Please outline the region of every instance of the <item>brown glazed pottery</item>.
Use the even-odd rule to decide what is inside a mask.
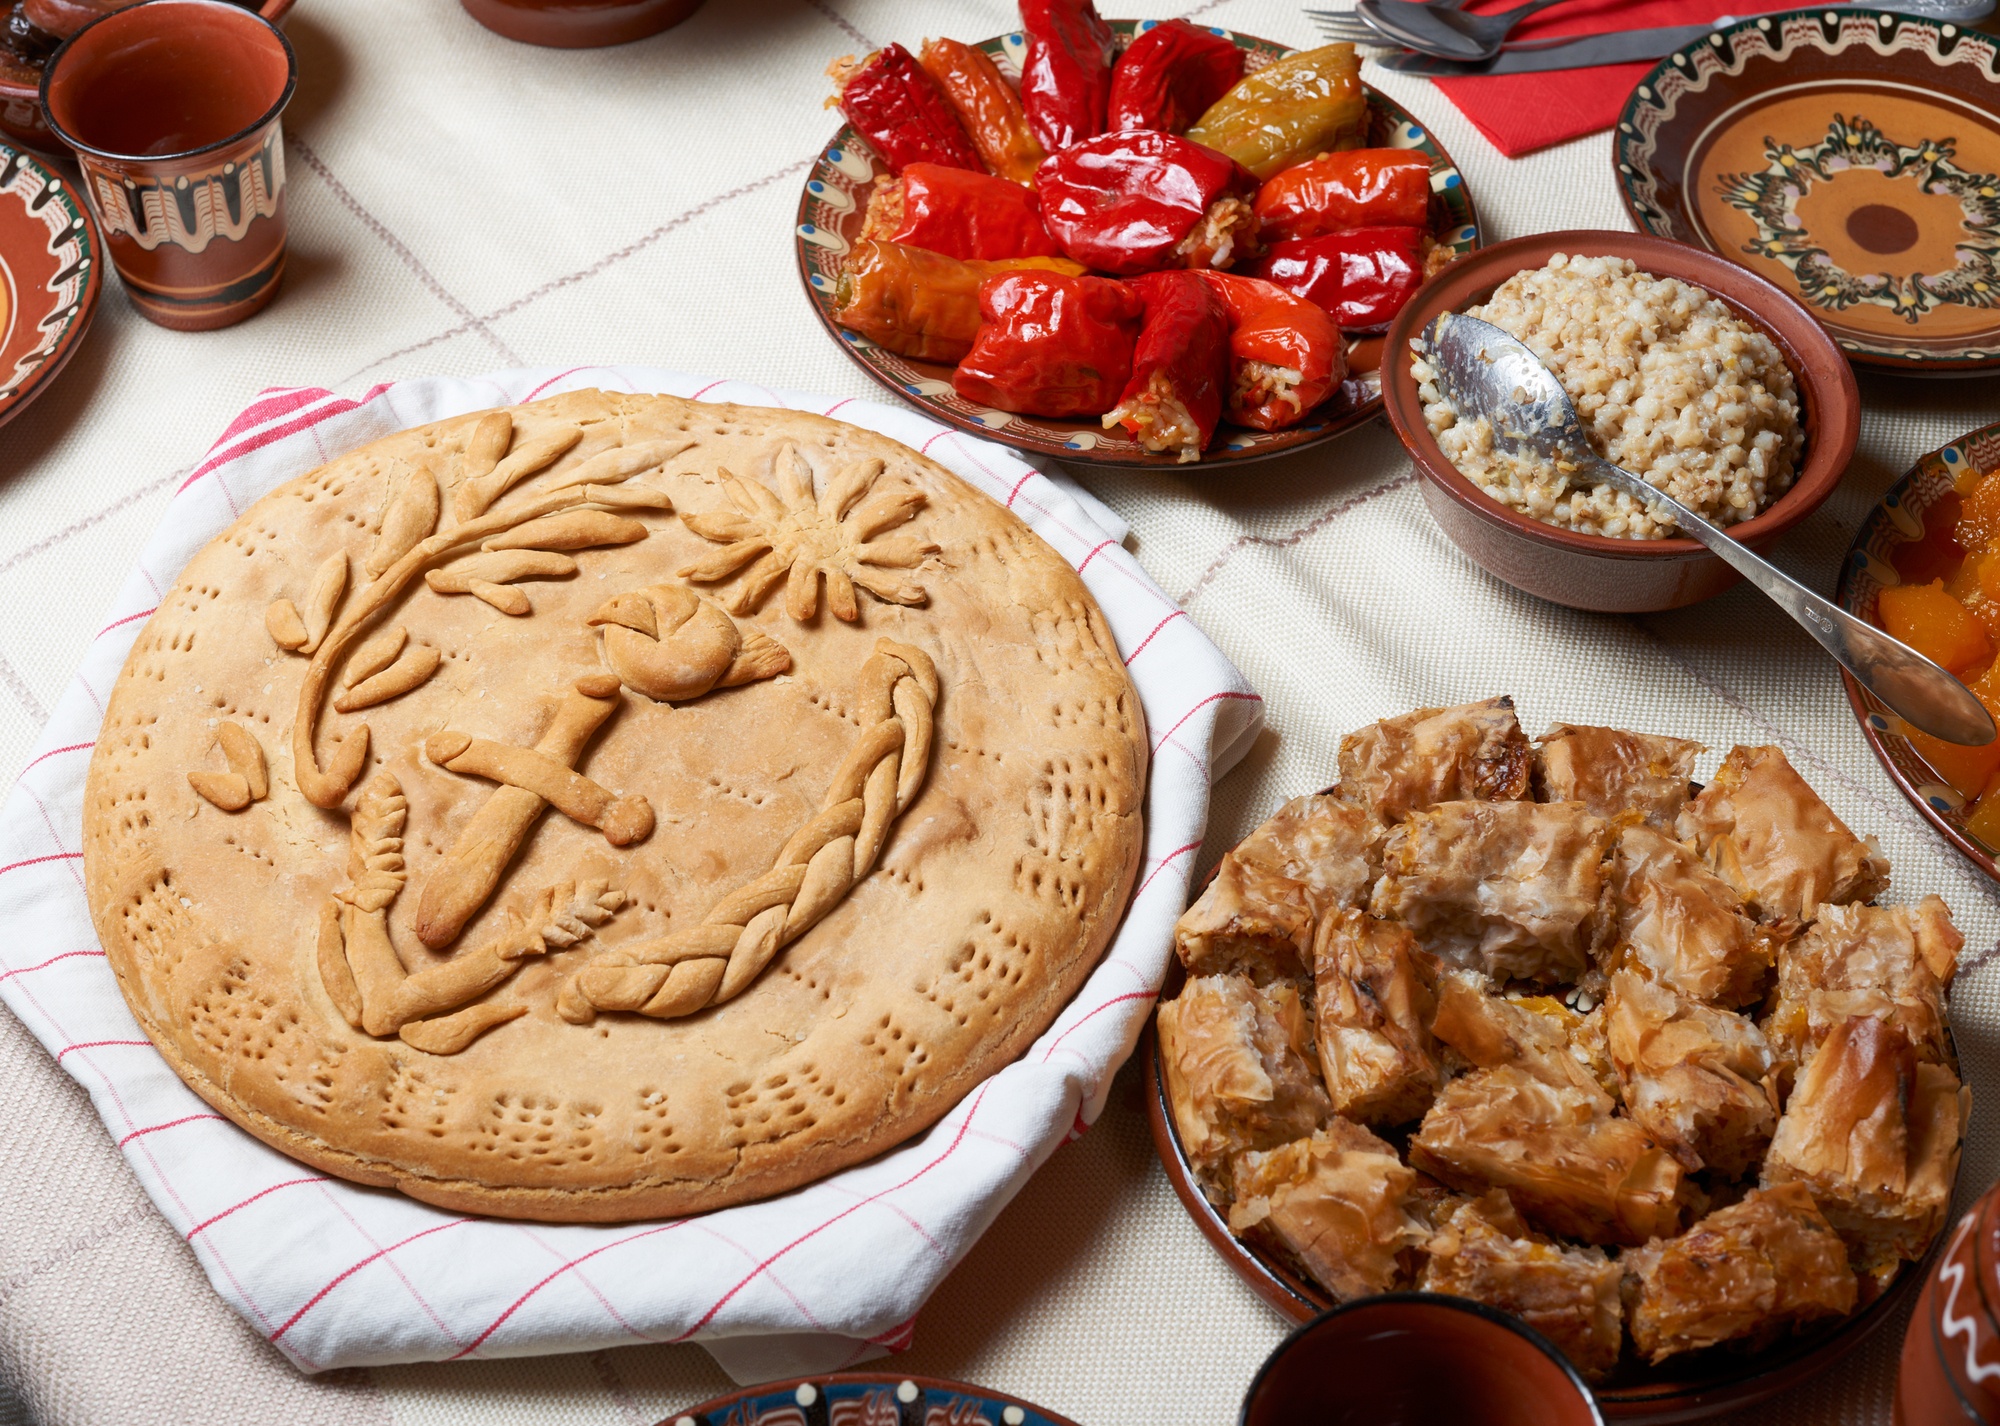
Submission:
[[[224,0],[150,0],[93,21],[64,42],[44,70],[42,99],[55,133],[75,152],[114,265],[141,314],[164,327],[193,331],[229,326],[257,312],[275,296],[282,279],[286,245],[285,176],[280,116],[296,85],[296,59],[282,33],[267,20]]]
[[[1020,450],[1080,465],[1169,467],[1189,476],[1305,449],[1372,421],[1381,408],[1377,367],[1385,349],[1381,335],[1361,335],[1348,342],[1349,380],[1300,424],[1270,433],[1224,424],[1197,465],[1181,466],[1175,454],[1148,452],[1117,426],[1107,431],[1098,419],[1061,420],[1004,412],[962,398],[952,386],[953,366],[904,357],[840,326],[834,318],[838,288],[852,245],[860,235],[873,182],[888,169],[850,126],[843,126],[813,159],[794,219],[798,270],[814,312],[828,333],[872,380],[942,423]],[[1368,145],[1421,151],[1431,162],[1430,230],[1435,243],[1452,253],[1469,253],[1480,245],[1479,222],[1462,176],[1435,136],[1386,96],[1369,87]],[[1018,80],[1026,47],[1021,32],[982,40],[980,46],[1006,75]],[[1254,62],[1267,63],[1290,52],[1288,46],[1211,26],[1213,33],[1230,38]],[[1115,20],[1109,21],[1121,46],[1159,21]]]
[[[1387,415],[1420,472],[1422,497],[1443,530],[1474,562],[1519,590],[1560,604],[1598,612],[1651,612],[1690,605],[1723,592],[1741,576],[1692,539],[1628,540],[1581,533],[1546,524],[1493,500],[1459,472],[1442,453],[1428,428],[1407,353],[1409,344],[1436,316],[1478,304],[1514,273],[1541,267],[1556,253],[1630,258],[1642,271],[1699,285],[1772,338],[1791,369],[1800,394],[1806,435],[1803,463],[1792,486],[1760,516],[1730,528],[1733,536],[1753,549],[1765,546],[1805,518],[1830,495],[1846,471],[1858,437],[1859,398],[1853,373],[1840,349],[1801,304],[1764,279],[1707,251],[1657,237],[1613,231],[1578,230],[1533,235],[1487,247],[1455,263],[1418,291],[1390,328],[1381,378]]]
[[[1880,627],[1879,594],[1884,588],[1907,583],[1926,583],[1955,569],[1966,555],[1953,536],[1963,507],[1958,484],[2000,471],[2000,422],[1969,433],[1925,455],[1891,487],[1860,525],[1840,570],[1834,602],[1855,616]],[[1928,822],[1985,875],[2000,882],[1999,849],[1982,843],[1968,826],[1975,806],[1926,762],[1910,739],[1911,728],[1843,671],[1843,683],[1863,734],[1892,781]]]
[[[1291,1333],[1272,1353],[1248,1389],[1240,1419],[1241,1426],[1527,1426],[1604,1426],[1604,1420],[1583,1380],[1553,1346],[1517,1318],[1463,1298],[1427,1293],[1393,1293],[1354,1301],[1328,1311]]]
[[[1627,209],[1641,230],[1702,245],[1758,273],[1805,303],[1860,365],[1925,374],[1952,374],[2000,367],[2000,37],[1940,20],[1875,11],[1820,9],[1738,20],[1661,61],[1627,100],[1614,141],[1615,177]]]
[[[855,1372],[775,1381],[750,1387],[665,1417],[657,1426],[877,1426],[1040,1426],[1076,1426],[1070,1420],[1021,1400],[962,1383],[879,1372]]]
[[[704,0],[460,0],[464,9],[482,26],[509,39],[545,47],[586,48],[622,44],[656,34],[683,22],[699,9]]]
[[[1916,1295],[1946,1239],[1941,1233],[1924,1260],[1901,1271],[1883,1294],[1849,1318],[1749,1356],[1723,1349],[1683,1356],[1652,1368],[1627,1358],[1610,1380],[1594,1388],[1596,1403],[1605,1421],[1631,1426],[1655,1426],[1702,1421],[1747,1408],[1820,1373],[1860,1345]],[[1241,1279],[1269,1305],[1292,1322],[1305,1324],[1336,1304],[1319,1285],[1232,1235],[1223,1213],[1207,1200],[1183,1151],[1166,1096],[1154,1024],[1149,1020],[1138,1049],[1149,1125],[1157,1155],[1176,1194],[1199,1230]],[[1171,963],[1159,998],[1164,1001],[1178,996],[1185,975],[1177,960]]]
[[[61,177],[27,155],[0,146],[0,423],[12,418],[45,390],[80,344],[96,310],[102,280],[103,242],[80,195]]]
[[[2000,1319],[1994,1310],[2000,1301],[2000,1189],[1989,1190],[1957,1224],[1934,1270],[1928,1276],[1905,1336],[1898,1379],[1894,1418],[1897,1426],[1974,1426],[2000,1426]]]
[[[40,93],[44,64],[27,62],[0,51],[0,139],[39,154],[68,158],[69,152],[48,127]],[[139,0],[27,0],[23,10],[29,21],[56,41],[64,39],[98,16]],[[257,13],[276,23],[292,8],[295,0],[264,0],[254,7]]]

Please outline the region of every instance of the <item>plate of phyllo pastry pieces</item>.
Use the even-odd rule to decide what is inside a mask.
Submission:
[[[1111,936],[1139,860],[1144,717],[1099,608],[1072,569],[1015,516],[938,464],[883,436],[810,414],[594,390],[417,426],[360,448],[270,491],[191,560],[140,636],[112,693],[87,780],[83,862],[94,924],[135,1016],[176,1071],[224,1116],[314,1167],[455,1209],[553,1221],[610,1221],[703,1211],[777,1193],[868,1158],[919,1131],[1028,1046],[1077,990]]]
[[[1294,1317],[1375,1293],[1414,1289],[1464,1296],[1521,1316],[1571,1359],[1615,1418],[1681,1420],[1758,1400],[1854,1344],[1914,1285],[1946,1219],[1969,1107],[1947,1023],[1946,996],[1961,938],[1936,895],[1883,904],[1890,868],[1873,843],[1848,830],[1775,746],[1731,748],[1704,787],[1690,781],[1704,748],[1678,737],[1558,723],[1531,743],[1507,698],[1383,719],[1343,740],[1336,787],[1288,802],[1225,858],[1175,931],[1180,973],[1158,1007],[1148,1065],[1156,1138],[1170,1175],[1205,1232],[1264,1297]]]
[[[1477,217],[1451,158],[1410,114],[1360,81],[1357,52],[1346,43],[1305,51],[1187,21],[1103,21],[1087,0],[1023,0],[1021,31],[979,41],[927,40],[916,55],[898,43],[833,63],[834,98],[847,122],[815,159],[796,216],[798,266],[817,315],[868,375],[943,422],[1041,454],[1117,466],[1248,460],[1301,448],[1368,420],[1380,410],[1381,333],[1428,275],[1479,244]]]

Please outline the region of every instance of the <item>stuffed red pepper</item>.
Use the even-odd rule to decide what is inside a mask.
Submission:
[[[832,101],[893,172],[900,173],[910,163],[925,162],[984,172],[984,164],[949,100],[913,55],[900,44],[892,43],[856,62],[851,55],[835,61],[826,72],[835,82],[836,94]]]
[[[1061,250],[1043,226],[1037,195],[1029,188],[992,175],[926,163],[910,164],[894,180],[878,180],[869,201],[861,237],[919,247],[958,258],[982,260],[1060,255]]]
[[[1428,234],[1417,227],[1372,227],[1273,244],[1262,258],[1244,268],[1247,275],[1263,279],[1324,309],[1344,331],[1380,330],[1388,325],[1426,278]]]
[[[1345,345],[1338,327],[1321,308],[1270,283],[1231,273],[1207,271],[1198,274],[1220,297],[1229,317],[1230,379],[1224,414],[1234,423],[1265,431],[1281,429],[1298,423],[1336,390],[1346,375]]]
[[[1120,424],[1148,451],[1177,454],[1180,462],[1198,461],[1220,421],[1229,374],[1229,317],[1223,301],[1201,273],[1177,270],[1145,274],[1128,284],[1144,303],[1144,319],[1134,351],[1131,375],[1115,407],[1102,418],[1106,428]]]
[[[1257,187],[1254,177],[1228,157],[1189,140],[1154,131],[1128,130],[1088,139],[1047,160],[1036,175],[1044,225],[1069,256],[1093,269],[1125,276],[1170,267],[1224,267],[1256,243],[1256,221],[1249,200]]]
[[[1426,226],[1430,196],[1430,159],[1422,153],[1392,149],[1361,149],[1329,153],[1278,173],[1259,188],[1254,207],[1267,241],[1303,238],[1368,226]]]
[[[963,398],[1000,410],[1055,418],[1096,417],[1111,407],[1129,380],[1142,307],[1139,297],[1123,283],[1103,278],[1036,271],[1020,271],[990,278],[980,286],[978,297],[981,320],[976,339],[953,376],[953,386]]]
[[[1026,46],[1020,89],[1022,103],[1035,137],[1051,155],[1104,130],[1116,42],[1113,30],[1098,14],[1090,0],[1021,0],[1020,9]]]
[[[1112,74],[1106,129],[1150,129],[1177,135],[1182,134],[1242,78],[1245,55],[1229,38],[1176,19],[1159,23],[1139,34],[1121,55]]]

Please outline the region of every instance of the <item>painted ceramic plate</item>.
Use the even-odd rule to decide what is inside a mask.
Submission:
[[[1654,1369],[1628,1357],[1609,1381],[1593,1388],[1598,1406],[1607,1421],[1647,1426],[1700,1421],[1746,1408],[1820,1372],[1851,1351],[1887,1321],[1902,1321],[1902,1310],[1920,1290],[1948,1234],[1940,1232],[1921,1263],[1908,1265],[1877,1300],[1834,1326],[1750,1356],[1719,1348],[1680,1357]],[[1154,1022],[1149,1019],[1138,1051],[1145,1079],[1145,1101],[1156,1152],[1179,1199],[1202,1233],[1257,1296],[1294,1323],[1305,1323],[1335,1303],[1317,1284],[1231,1234],[1224,1215],[1206,1199],[1182,1148],[1167,1099]],[[1161,1001],[1178,996],[1184,977],[1177,961],[1171,964]]]
[[[0,424],[18,414],[48,386],[80,344],[94,316],[101,287],[102,243],[94,220],[67,181],[30,156],[0,144]]]
[[[2000,37],[1933,20],[1871,11],[1801,11],[1736,22],[1668,57],[1635,89],[1620,118],[1614,145],[1618,184],[1627,209],[1642,230],[1707,247],[1765,276],[1806,303],[1859,365],[1943,375],[2000,367]]]
[[[1960,513],[1959,480],[2000,471],[2000,423],[1979,429],[1921,458],[1888,492],[1860,526],[1840,573],[1835,602],[1854,615],[1880,625],[1878,597],[1884,587],[1936,578],[1962,554],[1952,537]],[[1866,738],[1892,780],[1930,823],[1987,875],[2000,881],[1999,849],[1983,844],[1966,829],[1967,800],[1932,769],[1911,745],[1905,723],[1843,672],[1847,694]]]
[[[1148,453],[1120,430],[1104,431],[1096,421],[1058,421],[1001,412],[963,400],[951,387],[952,367],[912,360],[886,350],[833,322],[834,290],[849,248],[861,231],[870,185],[886,168],[849,126],[843,126],[814,161],[795,218],[799,271],[816,314],[827,330],[871,378],[941,422],[1021,449],[1081,464],[1132,466],[1179,465],[1174,455]],[[1350,380],[1302,426],[1270,433],[1224,425],[1201,463],[1210,466],[1263,458],[1313,445],[1374,418],[1381,409],[1378,369],[1383,338],[1377,335],[1349,342]],[[1463,255],[1480,245],[1478,220],[1459,172],[1437,141],[1405,110],[1371,88],[1368,145],[1418,150],[1432,158],[1431,232],[1438,243]],[[984,40],[982,47],[1011,79],[1018,81],[1025,42],[1019,32]],[[1293,51],[1275,43],[1214,28],[1247,52],[1246,66],[1253,70]],[[1111,21],[1122,43],[1158,22]]]
[[[666,1418],[659,1426],[1075,1426],[1071,1421],[1025,1402],[976,1387],[933,1379],[853,1373],[771,1383],[752,1387]]]

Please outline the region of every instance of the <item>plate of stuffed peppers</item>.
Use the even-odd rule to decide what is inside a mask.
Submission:
[[[1382,332],[1423,281],[1481,241],[1471,197],[1450,158],[1413,116],[1362,83],[1351,45],[1295,52],[1266,40],[1182,21],[1103,21],[1086,0],[1022,0],[1022,30],[973,44],[944,38],[837,59],[828,70],[845,124],[814,160],[795,218],[799,272],[820,321],[872,378],[944,423],[1073,463],[1128,466],[1252,460],[1301,449],[1364,423],[1379,412]]]

